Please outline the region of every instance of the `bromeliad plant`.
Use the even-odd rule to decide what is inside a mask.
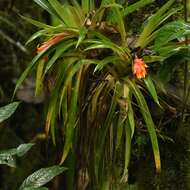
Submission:
[[[62,4],[57,0],[33,0],[39,5],[47,11],[59,21],[57,26],[47,25],[30,18],[22,17],[41,29],[28,40],[27,44],[37,38],[41,38],[44,42],[37,47],[37,54],[23,73],[18,81],[15,89],[15,93],[28,74],[35,70],[36,74],[36,86],[35,93],[37,96],[45,85],[49,101],[47,110],[45,131],[48,136],[50,132],[54,144],[56,144],[56,136],[62,134],[64,146],[60,163],[62,164],[68,156],[74,159],[72,166],[75,167],[76,175],[76,189],[80,189],[81,183],[84,188],[86,183],[90,188],[111,187],[120,178],[120,182],[127,182],[131,148],[131,142],[135,132],[136,124],[136,119],[139,115],[139,109],[151,139],[154,156],[156,171],[160,172],[161,166],[159,149],[155,126],[147,103],[144,94],[148,90],[155,102],[159,105],[157,94],[155,88],[148,70],[148,64],[152,62],[163,60],[163,57],[154,54],[152,43],[159,31],[159,27],[163,22],[177,11],[177,9],[170,9],[175,0],[170,0],[162,7],[150,18],[140,34],[134,46],[128,45],[128,36],[126,30],[125,18],[130,14],[139,8],[153,2],[153,0],[141,0],[134,4],[130,5],[118,3],[114,0],[104,0],[97,2],[93,0],[71,0],[66,3]],[[149,55],[145,55],[147,51],[148,48]]]

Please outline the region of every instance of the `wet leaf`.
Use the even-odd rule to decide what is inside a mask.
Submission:
[[[16,167],[16,162],[14,157],[10,155],[6,154],[0,154],[0,164],[2,165],[6,165],[12,167]]]
[[[7,119],[14,113],[17,108],[19,104],[19,102],[14,102],[12,103],[7,105],[0,108],[0,123]]]
[[[16,163],[15,158],[14,156],[18,156],[20,157],[27,153],[31,148],[34,144],[30,143],[26,144],[22,144],[20,145],[16,148],[14,148],[6,150],[1,150],[0,153],[0,164],[4,164],[9,166],[12,167],[16,167]]]
[[[66,170],[66,168],[59,166],[53,166],[46,168],[42,168],[32,174],[26,178],[20,187],[19,190],[25,190],[27,188],[37,188],[42,186],[47,183],[51,180],[56,176],[60,174],[64,171]]]
[[[26,144],[22,144],[18,146],[16,150],[17,150],[17,156],[21,157],[22,156],[28,152],[32,147],[33,146],[35,145],[32,143],[28,143]]]
[[[29,187],[30,188],[25,188],[22,190],[48,190],[48,188],[46,187],[41,187],[37,188]]]

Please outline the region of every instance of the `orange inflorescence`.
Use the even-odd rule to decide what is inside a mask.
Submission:
[[[58,34],[54,36],[45,42],[40,45],[39,44],[36,50],[37,53],[39,53],[43,51],[49,47],[57,43],[65,37],[68,36],[68,33],[62,33]]]
[[[145,77],[147,73],[146,69],[148,66],[144,63],[143,59],[136,57],[135,58],[133,61],[133,74],[136,75],[136,76],[138,79],[145,78]]]

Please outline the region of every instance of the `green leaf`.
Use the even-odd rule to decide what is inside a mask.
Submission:
[[[76,45],[76,49],[78,47],[85,38],[87,34],[88,30],[87,28],[83,27],[79,30],[79,35],[78,40]]]
[[[46,187],[38,187],[40,188],[28,187],[30,188],[25,188],[22,190],[48,190],[48,188]]]
[[[100,8],[98,8],[92,18],[92,26],[93,26],[97,25],[95,24],[102,21],[104,14],[106,10],[106,9],[110,9],[115,7],[116,8],[122,8],[122,7],[121,5],[116,3],[113,3],[111,4],[100,6]]]
[[[186,48],[185,46],[181,46],[176,44],[177,43],[169,43],[168,45],[161,47],[160,48],[156,50],[162,58],[161,60],[162,62],[166,59],[172,56],[173,55],[177,54],[185,48]]]
[[[14,97],[18,89],[23,82],[26,78],[27,76],[32,70],[37,63],[37,62],[41,56],[42,56],[43,52],[34,57],[32,61],[29,65],[25,70],[17,81],[14,91],[13,96]]]
[[[150,76],[148,76],[144,79],[145,85],[146,83],[147,88],[154,100],[158,105],[160,105],[159,102],[156,90],[153,82]]]
[[[154,157],[156,168],[157,173],[160,173],[161,167],[160,155],[158,143],[155,127],[154,123],[151,116],[150,112],[145,99],[141,92],[136,84],[128,79],[126,81],[129,86],[131,91],[134,95],[140,108],[141,112],[142,115],[146,124],[150,137],[152,145],[154,156]]]
[[[78,19],[77,23],[79,24],[79,27],[83,25],[85,21],[85,14],[83,10],[82,9],[82,8],[77,1],[78,0],[71,0],[71,2],[73,5],[73,11],[75,12],[75,16],[76,18],[74,19]]]
[[[25,80],[28,75],[39,62],[39,59],[43,57],[42,56],[46,53],[51,49],[55,48],[59,43],[55,45],[50,46],[52,45],[49,46],[41,52],[34,57],[31,62],[25,70],[17,81],[14,91],[13,96],[13,99],[18,89],[23,82]]]
[[[50,126],[51,128],[51,133],[53,142],[55,145],[55,129],[56,119],[58,115],[60,112],[59,108],[57,108],[60,101],[60,91],[61,91],[63,87],[62,85],[64,82],[67,76],[67,72],[72,65],[78,58],[74,57],[64,58],[63,64],[59,64],[58,66],[59,66],[57,71],[58,71],[57,75],[55,79],[55,84],[51,94],[50,101],[48,108],[48,112],[46,118],[46,125],[45,130],[47,135],[49,132]],[[66,122],[66,118],[64,116],[64,122]],[[67,104],[67,102],[64,103]],[[66,112],[65,114],[67,114]]]
[[[135,128],[135,123],[134,114],[131,102],[131,101],[128,97],[127,101],[128,99],[128,116],[127,114],[128,118],[128,124],[131,130],[131,140],[134,134]]]
[[[36,76],[36,84],[35,82],[36,86],[35,91],[35,96],[38,96],[40,94],[43,83],[43,73],[44,65],[46,61],[44,59],[40,59],[42,60],[39,60],[39,63],[37,67]]]
[[[105,49],[110,47],[108,46],[107,45],[102,43],[103,44],[97,43],[99,44],[94,44],[90,46],[89,46],[83,51],[86,51],[96,49]]]
[[[85,14],[87,14],[91,11],[95,9],[95,7],[94,0],[82,0],[81,2],[82,6],[82,10],[83,10]]]
[[[16,167],[16,162],[14,156],[16,156],[16,155],[20,157],[27,153],[31,148],[34,144],[30,143],[26,143],[28,144],[22,144],[20,145],[16,148],[14,148],[6,150],[1,150],[0,153],[0,164],[4,164],[9,166],[12,167]]]
[[[59,16],[61,19],[67,26],[72,27],[76,27],[78,26],[76,22],[75,23],[75,18],[72,11],[71,12],[70,6],[64,5],[62,5],[59,1],[55,0],[48,0],[48,1],[53,8]]]
[[[127,48],[126,51],[121,47],[114,43],[109,39],[108,39],[103,35],[99,34],[101,33],[95,32],[91,32],[94,34],[99,38],[101,39],[97,40],[85,40],[84,43],[89,43],[93,45],[89,45],[84,51],[86,51],[94,49],[103,49],[105,48],[110,49],[115,53],[117,53],[120,57],[126,61],[126,59],[128,59],[128,52]]]
[[[107,5],[114,3],[115,3],[115,0],[102,0],[101,3],[101,7]]]
[[[48,62],[45,68],[44,74],[42,75],[45,75],[53,65],[60,56],[71,47],[76,44],[76,41],[70,40],[67,41],[57,45],[55,54],[54,54],[50,60]]]
[[[38,21],[30,18],[28,17],[22,16],[21,14],[21,18],[34,25],[34,26],[38,26],[36,27],[44,29],[48,29],[55,28],[53,26],[44,24],[44,23]]]
[[[164,59],[163,58],[162,56],[158,56],[154,55],[156,56],[152,55],[148,55],[150,56],[143,56],[143,59],[145,63],[159,62],[160,62]]]
[[[0,154],[0,164],[2,165],[6,165],[12,167],[16,167],[16,162],[14,157],[10,155],[6,154]]]
[[[14,102],[12,103],[0,108],[0,123],[9,118],[15,111],[20,103],[21,102]]]
[[[137,10],[149,4],[154,2],[156,0],[140,0],[135,3],[131,5],[130,5],[124,9],[124,16],[126,16],[134,12],[135,11],[139,11]]]
[[[107,56],[107,57],[102,60],[101,60],[97,62],[97,66],[95,67],[94,72],[102,70],[104,67],[111,63],[113,64],[115,61],[120,60],[119,57],[115,56]]]
[[[46,118],[46,125],[45,130],[47,134],[49,133],[49,129],[51,126],[51,132],[53,141],[55,144],[55,138],[54,133],[56,117],[58,117],[55,115],[61,112],[61,108],[62,96],[60,99],[60,90],[61,92],[64,87],[64,92],[66,95],[67,91],[68,83],[71,81],[72,77],[68,79],[69,76],[68,76],[67,72],[69,72],[69,69],[72,68],[74,61],[75,63],[77,59],[78,61],[78,57],[71,57],[64,59],[64,60],[63,64],[59,64],[58,72],[55,83],[55,86],[52,92],[49,105],[48,108],[48,112]],[[67,117],[65,117],[67,115],[67,108],[65,113],[64,111],[64,123],[67,121]],[[67,107],[67,101],[65,102],[64,100],[64,107]],[[57,109],[57,103],[59,103],[59,109]],[[65,94],[64,96],[63,99],[66,99],[67,99],[67,97],[65,98]],[[66,79],[68,81],[65,83]]]
[[[57,25],[59,26],[54,27],[41,30],[40,30],[35,33],[27,40],[26,45],[28,44],[37,38],[41,37],[39,36],[44,36],[46,37],[50,35],[51,33],[51,36],[54,34],[65,32],[78,33],[79,33],[78,30],[79,29],[77,29],[66,27],[62,25]]]
[[[157,81],[159,81],[159,79],[162,84],[163,86],[163,84],[167,84],[170,80],[175,69],[177,65],[175,61],[171,62],[170,63],[172,64],[168,64],[168,62],[164,62],[158,70],[157,75]]]
[[[0,155],[8,155],[12,156],[16,155],[20,157],[27,153],[31,148],[34,144],[32,143],[25,143],[27,144],[22,144],[20,145],[16,148],[14,148],[6,150],[2,150],[0,151]]]
[[[105,121],[101,127],[101,132],[99,136],[99,142],[97,146],[96,146],[95,163],[95,171],[96,177],[98,180],[99,174],[99,169],[102,156],[105,143],[107,133],[110,126],[114,118],[116,106],[117,106],[117,93],[119,85],[118,82],[114,87],[114,94],[112,98],[112,101],[110,106],[109,111],[107,114]]]
[[[127,103],[127,109],[126,107],[127,111],[126,109],[127,115],[127,124],[130,128],[131,138],[131,140],[134,134],[135,126],[134,114],[131,101],[132,98],[130,97],[132,96],[129,88],[126,84],[124,84],[123,89],[123,97],[127,100],[125,100]]]
[[[183,22],[185,21],[174,21],[170,23],[165,25],[160,29],[156,35],[154,47],[155,51],[156,50],[165,45],[169,42],[175,39],[178,39],[190,34],[190,25],[186,23]]]
[[[165,21],[165,18],[167,15],[166,11],[170,8],[175,1],[176,0],[169,0],[166,4],[161,7],[148,21],[148,22],[144,28],[137,41],[136,46],[137,47],[142,47],[142,48],[146,47],[146,46],[150,41],[150,39],[147,43],[147,39],[150,38],[151,35],[159,25]],[[169,13],[168,14],[171,16]]]
[[[24,190],[26,188],[38,188],[42,186],[50,181],[56,176],[60,174],[64,171],[66,170],[66,168],[58,166],[50,166],[52,167],[44,168],[43,168],[35,172],[26,178],[23,182],[19,189],[20,190]]]
[[[125,46],[126,46],[126,38],[125,23],[123,17],[123,16],[120,9],[117,7],[115,7],[113,8],[114,16],[116,19],[117,26],[120,34],[121,35],[122,45]]]
[[[78,105],[78,98],[79,90],[80,80],[82,72],[82,70],[80,70],[77,75],[76,78],[75,85],[74,85],[71,99],[71,103],[69,111],[68,120],[68,122],[66,128],[65,141],[63,153],[60,164],[62,164],[66,158],[72,145],[73,139],[74,131],[76,124],[77,119]]]
[[[124,169],[123,174],[121,180],[122,182],[126,183],[128,180],[128,169],[130,160],[131,150],[131,129],[129,125],[129,122],[128,124],[126,123],[124,127],[125,127],[125,158]]]
[[[33,146],[35,145],[32,143],[28,143],[26,144],[22,144],[18,146],[16,150],[17,150],[17,156],[21,157],[22,156],[28,152],[32,147]]]
[[[47,135],[49,133],[49,129],[51,126],[51,131],[53,143],[55,144],[55,133],[54,128],[55,130],[55,124],[54,126],[57,116],[57,112],[58,112],[56,108],[57,108],[57,96],[54,95],[55,94],[57,93],[54,91],[53,96],[51,99],[50,103],[48,107],[48,112],[46,118],[46,122],[45,131]]]
[[[31,36],[27,41],[25,44],[26,45],[27,45],[33,41],[34,40],[47,33],[46,32],[45,30],[40,30],[38,31]]]
[[[122,111],[120,108],[120,112],[119,117],[117,123],[117,129],[116,144],[116,150],[118,150],[119,146],[120,146],[123,132],[123,127],[126,119],[125,115],[124,117]]]
[[[99,83],[101,84],[97,86],[94,94],[91,101],[92,106],[91,111],[91,119],[94,120],[98,112],[97,109],[97,107],[100,95],[101,95],[103,88],[105,92],[106,84],[105,82],[101,82],[103,83]]]
[[[56,0],[48,0],[49,3],[52,7],[56,13],[57,13],[64,23],[65,23],[65,18],[64,14],[65,16],[63,5],[59,2]]]
[[[47,0],[34,0],[35,2],[45,10],[51,14],[51,15],[56,17],[61,20],[60,16],[56,13],[56,12],[48,2]]]
[[[80,69],[83,65],[84,64],[92,64],[94,63],[93,60],[83,59],[79,61],[74,65],[70,68],[67,74],[67,76],[64,82],[63,87],[60,94],[61,94],[60,97],[60,102],[59,106],[60,108],[63,106],[61,106],[63,98],[66,92],[68,85],[71,81],[73,77],[76,73],[76,72],[80,70]]]

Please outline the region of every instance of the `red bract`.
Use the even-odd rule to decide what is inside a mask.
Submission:
[[[144,63],[143,59],[136,57],[133,61],[133,74],[136,75],[136,76],[138,79],[145,78],[145,77],[147,73],[146,69],[148,66]]]
[[[68,33],[59,33],[61,34],[57,34],[55,35],[51,38],[37,47],[36,52],[39,53],[43,51],[49,47],[57,43],[63,39],[65,37],[69,35]]]

